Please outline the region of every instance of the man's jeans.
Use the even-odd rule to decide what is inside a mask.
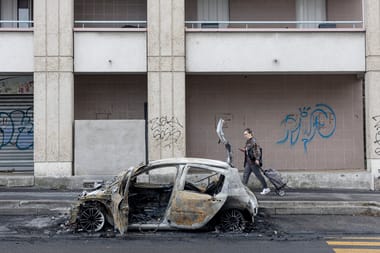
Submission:
[[[268,188],[267,185],[267,184],[262,174],[261,173],[259,165],[255,164],[256,163],[252,164],[246,163],[245,168],[243,175],[243,179],[242,181],[244,185],[247,185],[251,173],[253,172],[257,178],[260,182],[263,188]]]

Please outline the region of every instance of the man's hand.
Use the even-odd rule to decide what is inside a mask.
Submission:
[[[238,149],[242,152],[245,152],[245,148],[240,148]]]
[[[260,165],[260,161],[259,160],[255,160],[255,163],[258,165]]]

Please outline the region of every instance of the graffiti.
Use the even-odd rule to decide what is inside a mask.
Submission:
[[[375,131],[376,129],[374,144],[376,144],[375,154],[379,156],[380,156],[380,121],[378,122],[379,118],[380,120],[380,115],[376,115],[378,116],[373,116],[372,119],[377,123],[374,125]]]
[[[25,150],[29,149],[33,147],[33,127],[32,106],[24,110],[14,110],[10,112],[0,112],[0,150],[9,145],[14,145],[17,149],[21,150]]]
[[[325,104],[316,104],[315,109],[308,107],[299,108],[299,113],[286,115],[284,119],[281,121],[281,125],[285,127],[285,134],[283,138],[276,143],[281,144],[288,142],[289,140],[291,147],[298,143],[299,140],[302,140],[305,153],[307,150],[307,146],[314,138],[317,134],[321,137],[326,139],[331,137],[334,133],[336,128],[336,116],[334,110],[329,106]]]
[[[177,143],[181,136],[182,136],[183,126],[179,121],[178,119],[174,117],[163,116],[161,117],[157,117],[149,121],[150,125],[150,128],[153,139],[159,142],[164,146],[162,147],[168,147],[170,148],[173,144]]]

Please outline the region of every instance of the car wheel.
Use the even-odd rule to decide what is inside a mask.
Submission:
[[[223,211],[220,216],[220,227],[222,231],[227,232],[243,232],[246,228],[247,222],[243,214],[240,210],[236,209],[230,209]]]
[[[80,228],[87,232],[92,232],[90,233],[97,232],[101,230],[102,230],[105,224],[105,216],[103,211],[102,208],[97,205],[90,205],[88,206],[83,206],[79,217],[79,224]]]

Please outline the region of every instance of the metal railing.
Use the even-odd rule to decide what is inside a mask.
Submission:
[[[74,20],[75,27],[87,28],[91,27],[92,28],[146,28],[147,24],[147,21],[105,21],[91,20],[93,21],[85,20],[76,20],[75,22]]]
[[[26,21],[18,20],[0,20],[0,28],[28,28],[33,27],[34,21],[30,20]]]
[[[248,29],[254,26],[268,26],[281,25],[277,28],[289,28],[283,26],[287,25],[294,25],[298,28],[302,29],[302,26],[311,25],[316,25],[320,28],[336,28],[336,25],[349,25],[356,29],[358,25],[363,26],[363,21],[185,21],[185,26],[188,28],[230,28],[232,25],[235,28],[239,28]],[[262,28],[267,28],[265,27],[259,27]]]

